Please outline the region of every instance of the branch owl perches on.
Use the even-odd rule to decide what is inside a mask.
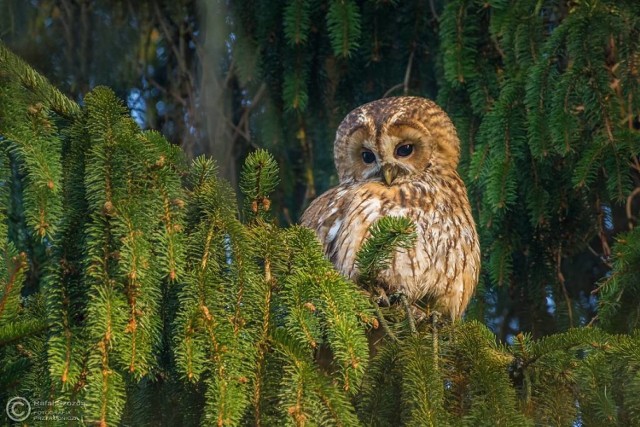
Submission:
[[[350,112],[339,126],[334,145],[334,159],[341,184],[316,198],[302,216],[301,223],[314,230],[322,243],[326,255],[340,272],[351,279],[358,278],[356,255],[370,233],[368,228],[384,216],[406,216],[415,223],[417,238],[413,246],[397,252],[387,268],[380,271],[376,280],[387,293],[402,293],[412,302],[421,302],[453,319],[461,317],[469,302],[477,283],[480,269],[480,246],[465,186],[456,170],[460,155],[460,144],[455,128],[446,113],[432,101],[417,97],[393,97],[368,103]]]

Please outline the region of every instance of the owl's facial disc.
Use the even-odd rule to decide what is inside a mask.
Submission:
[[[433,151],[431,136],[424,127],[416,128],[415,124],[402,121],[395,121],[382,124],[358,127],[349,135],[351,164],[351,176],[354,181],[380,181],[389,186],[399,184],[413,180],[415,176],[421,174],[429,167]]]

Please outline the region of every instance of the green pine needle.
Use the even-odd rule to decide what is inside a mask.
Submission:
[[[374,285],[374,281],[378,274],[389,266],[396,251],[411,248],[417,237],[415,225],[408,217],[384,217],[370,227],[370,236],[361,247],[356,257],[356,261],[359,271],[359,276],[358,280],[361,284],[368,285]]]

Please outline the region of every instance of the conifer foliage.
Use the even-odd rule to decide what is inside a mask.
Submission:
[[[561,329],[587,323],[594,305],[590,300],[591,291],[607,306],[613,294],[619,296],[625,283],[617,278],[605,280],[607,291],[599,293],[593,281],[603,276],[610,266],[610,236],[634,226],[637,204],[635,200],[640,174],[638,159],[640,152],[638,70],[640,31],[639,2],[594,0],[577,2],[494,1],[490,2],[460,1],[447,2],[441,21],[444,78],[437,99],[451,113],[469,153],[463,165],[477,208],[488,283],[494,285],[498,295],[508,292],[521,295],[517,301],[530,312],[511,308],[509,315],[538,335],[545,334],[535,325],[548,316],[547,297],[554,298],[556,306],[554,316]],[[626,296],[637,302],[638,294],[631,285],[626,290]],[[588,264],[593,272],[582,275],[577,264]],[[636,239],[628,241],[623,253],[638,244]],[[605,310],[599,315],[605,322],[610,313]],[[624,268],[616,263],[614,271]],[[619,330],[632,330],[618,325]]]
[[[240,222],[232,189],[218,179],[213,161],[200,157],[187,166],[179,150],[155,132],[141,132],[120,101],[108,88],[99,87],[86,95],[84,105],[65,120],[62,111],[5,70],[34,73],[3,47],[2,98],[3,199],[2,236],[4,240],[0,316],[3,398],[12,394],[45,401],[83,402],[69,416],[102,425],[153,423],[154,400],[178,391],[175,413],[194,406],[191,397],[203,404],[172,420],[220,425],[295,423],[318,419],[322,424],[352,425],[358,422],[350,398],[357,392],[369,358],[364,326],[373,321],[368,300],[354,284],[341,277],[324,258],[312,231],[301,228],[278,229],[268,217],[269,196],[277,184],[279,169],[267,151],[257,151],[248,157],[243,174],[246,222]],[[314,355],[322,348],[332,353],[332,378],[321,370]],[[29,290],[24,286],[28,274],[35,285]],[[55,91],[47,85],[40,90]]]

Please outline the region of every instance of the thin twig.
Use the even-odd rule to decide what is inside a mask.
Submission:
[[[438,326],[437,324],[440,313],[436,311],[431,311],[432,330],[433,350],[434,367],[437,371],[439,363],[439,341]]]
[[[154,8],[158,22],[164,34],[166,40],[180,66],[180,70],[186,74],[187,72],[186,68],[183,61],[181,59],[180,53],[177,47],[173,41],[173,37],[166,21],[162,12],[159,7],[158,2],[154,2]]]
[[[413,61],[415,54],[415,49],[413,49],[410,54],[405,72],[404,78],[403,82],[393,86],[384,93],[383,98],[387,97],[396,90],[403,87],[403,94],[408,96],[409,89],[409,85],[412,67]]]
[[[590,244],[588,244],[587,247],[590,252],[595,256],[600,259],[600,260],[606,267],[611,268],[612,268],[612,264],[607,261],[604,257],[604,256],[596,252]]]
[[[399,340],[395,334],[390,328],[388,323],[384,317],[383,313],[381,311],[379,306],[375,301],[371,300],[371,302],[373,306],[381,326],[388,336],[395,342],[399,342]]]
[[[417,334],[417,331],[410,304],[408,302],[406,295],[402,294],[401,293],[400,298],[400,299],[405,309],[410,331],[413,335]]]
[[[570,325],[570,328],[574,326],[573,320],[573,316],[571,300],[568,293],[565,283],[565,279],[563,273],[561,272],[562,248],[560,247],[557,252],[556,267],[556,273],[562,289],[564,298],[567,306]]]
[[[400,83],[398,84],[393,86],[389,89],[383,94],[383,98],[385,98],[387,97],[396,90],[403,87],[404,85],[404,83]]]
[[[262,84],[250,102],[248,106],[244,108],[243,114],[240,119],[238,123],[235,127],[235,131],[233,136],[232,141],[235,141],[236,137],[239,135],[243,136],[247,141],[250,141],[250,136],[248,127],[250,114],[252,111],[258,104],[262,98],[266,90],[266,84],[262,82]],[[244,126],[246,129],[242,130]]]
[[[414,57],[415,53],[415,47],[411,52],[406,69],[405,74],[403,85],[403,89],[404,95],[408,95],[409,88],[409,84],[412,67]]]
[[[594,325],[599,319],[599,317],[597,313],[589,322],[585,327],[590,327]]]
[[[146,75],[146,81],[165,95],[171,97],[175,101],[179,103],[183,108],[188,109],[189,102],[180,94],[179,89],[179,85],[173,89],[168,89],[164,86],[159,83],[150,75]],[[145,69],[147,67],[142,67]]]
[[[439,22],[439,16],[437,12],[436,11],[434,0],[429,0],[429,4],[431,13],[434,19]]]
[[[626,214],[628,222],[628,226],[629,230],[632,230],[634,226],[635,218],[632,214],[631,210],[632,208],[633,199],[639,194],[640,194],[640,187],[636,187],[627,198],[626,205]]]

